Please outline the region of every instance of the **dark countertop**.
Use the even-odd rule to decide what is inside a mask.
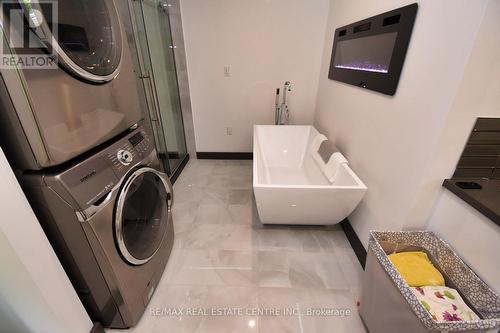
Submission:
[[[469,204],[484,215],[500,226],[500,179],[457,178],[453,179],[446,179],[442,185]],[[475,182],[481,185],[483,189],[463,189],[457,186],[455,182]]]

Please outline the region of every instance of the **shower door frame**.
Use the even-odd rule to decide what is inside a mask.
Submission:
[[[172,55],[174,63],[174,67],[176,78],[176,92],[179,97],[180,116],[182,121],[183,139],[183,143],[186,150],[186,154],[180,161],[176,168],[172,170],[168,155],[169,153],[165,132],[161,118],[162,117],[153,70],[152,69],[153,63],[150,51],[150,44],[146,31],[145,36],[146,55],[139,38],[138,28],[136,19],[136,15],[140,15],[144,24],[144,29],[146,29],[145,22],[145,18],[142,9],[142,2],[149,0],[128,0],[128,3],[133,34],[137,55],[140,73],[139,77],[143,84],[148,110],[148,116],[154,136],[157,150],[157,154],[165,173],[167,173],[173,184],[180,174],[190,158],[187,148],[187,144],[182,107],[180,100],[180,94],[177,70],[177,61],[173,50]],[[172,39],[172,30],[168,8],[167,6],[165,15],[168,15],[169,24],[167,28],[169,29]],[[137,13],[134,3],[139,3],[141,13]],[[147,69],[146,62],[150,64],[151,70]],[[167,155],[164,157],[160,156],[163,151]],[[170,46],[174,48],[175,44]]]

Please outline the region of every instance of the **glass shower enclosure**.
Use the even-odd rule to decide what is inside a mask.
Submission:
[[[145,87],[150,119],[155,137],[157,151],[164,168],[169,175],[174,175],[187,157],[186,144],[174,54],[175,46],[172,39],[169,11],[170,5],[163,0],[129,0],[138,55],[141,74]]]

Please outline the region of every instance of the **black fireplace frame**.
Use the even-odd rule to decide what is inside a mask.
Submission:
[[[342,27],[336,29],[335,34],[328,77],[331,79],[389,95],[394,95],[396,91],[409,44],[418,7],[417,2],[409,5],[374,16]],[[397,34],[392,55],[387,73],[383,73],[352,69],[338,68],[334,66],[337,44],[342,41],[383,34],[392,32],[397,32]]]

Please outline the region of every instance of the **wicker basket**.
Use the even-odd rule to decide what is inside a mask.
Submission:
[[[491,332],[496,332],[500,326],[500,297],[463,262],[448,244],[429,231],[404,231],[400,232],[371,232],[368,249],[368,253],[363,282],[363,287],[359,311],[364,322],[371,333],[393,333],[448,332]],[[393,252],[395,247],[390,245],[399,244],[421,248],[428,253],[435,266],[442,272],[448,286],[455,288],[481,319],[476,321],[444,322],[436,322],[419,302],[409,286],[389,260],[387,254]]]

